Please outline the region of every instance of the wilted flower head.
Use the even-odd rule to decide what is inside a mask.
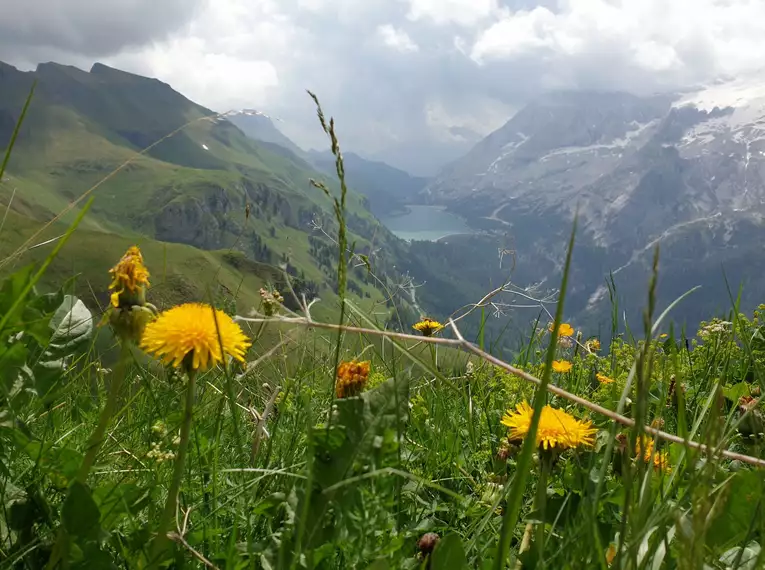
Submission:
[[[113,291],[110,296],[110,304],[99,325],[100,326],[108,322],[112,327],[116,335],[124,342],[139,342],[146,324],[156,315],[156,308],[146,301],[146,290],[149,285],[149,273],[143,262],[142,254],[137,246],[131,246],[116,265],[109,270],[112,280],[108,288]]]
[[[116,265],[108,271],[113,279],[108,288],[113,291],[110,298],[111,305],[116,308],[125,308],[135,305],[145,305],[145,291],[149,284],[149,273],[144,264],[140,249],[136,246],[131,246]]]
[[[601,344],[599,340],[595,338],[588,340],[585,344],[585,348],[590,352],[596,352],[600,350],[601,346]]]
[[[370,361],[359,362],[353,360],[340,363],[337,369],[336,394],[338,398],[344,398],[356,396],[361,393],[368,379],[370,368]]]
[[[421,321],[413,325],[413,329],[419,332],[424,336],[428,337],[434,334],[445,327],[439,322],[428,317],[424,317]]]
[[[188,371],[200,369],[205,370],[222,362],[226,354],[242,362],[247,349],[252,344],[238,324],[224,312],[205,304],[188,303],[171,308],[164,312],[146,327],[141,344],[142,349],[160,359],[166,364],[171,364],[175,367],[183,367]]]
[[[537,446],[546,450],[554,448],[561,450],[582,446],[591,447],[595,441],[593,437],[597,430],[590,421],[580,421],[562,410],[546,405],[542,410],[536,437]],[[509,440],[524,439],[528,433],[533,415],[533,409],[526,401],[517,405],[515,410],[508,410],[505,414],[501,423],[510,428]]]
[[[261,288],[259,292],[261,298],[261,302],[264,314],[268,317],[270,317],[277,313],[279,307],[283,304],[284,300],[283,296],[276,290],[271,291]]]
[[[433,532],[429,532],[422,535],[418,542],[418,549],[423,555],[427,555],[432,553],[440,539],[439,535]]]

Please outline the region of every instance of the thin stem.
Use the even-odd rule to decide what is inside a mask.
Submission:
[[[164,508],[160,520],[151,551],[150,567],[157,567],[169,542],[168,533],[171,522],[174,518],[177,506],[177,501],[184,470],[186,457],[191,430],[195,395],[195,389],[196,371],[190,370],[188,376],[184,414],[181,426],[180,440],[174,467],[173,477]]]
[[[86,454],[77,476],[78,481],[85,483],[95,461],[101,446],[105,438],[105,432],[112,418],[126,373],[126,366],[130,353],[129,342],[121,342],[121,350],[120,357],[115,370],[115,374],[108,392],[107,401],[101,412],[98,423],[89,440]]]
[[[550,452],[540,451],[540,477],[537,484],[537,491],[532,508],[532,513],[538,513],[545,509],[548,475],[551,469],[551,457],[547,457]],[[534,528],[534,522],[527,522],[521,544],[519,549],[519,557],[516,562],[515,570],[521,570],[523,566],[520,559],[520,555],[529,550],[531,543],[531,538]],[[544,522],[537,528],[537,537],[536,539],[540,553],[538,559],[538,563],[542,565],[542,550],[544,546]]]
[[[101,411],[97,425],[89,439],[85,456],[78,472],[76,480],[81,483],[85,484],[105,437],[106,430],[111,420],[125,376],[126,364],[130,354],[129,342],[122,341],[120,356],[117,363],[113,380],[110,386],[106,404]],[[59,527],[55,544],[48,561],[47,568],[56,568],[60,562],[64,568],[68,567],[69,547],[69,537],[63,525]]]

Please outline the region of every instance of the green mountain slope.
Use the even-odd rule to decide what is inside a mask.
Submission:
[[[93,191],[94,203],[81,229],[94,233],[90,246],[119,237],[106,268],[113,262],[118,250],[131,239],[149,248],[166,248],[158,242],[183,244],[197,248],[200,258],[210,259],[204,251],[227,252],[255,262],[253,288],[286,270],[302,288],[332,304],[335,276],[336,247],[329,237],[337,234],[329,198],[308,183],[310,178],[322,180],[335,192],[337,185],[327,176],[316,172],[305,162],[246,137],[237,127],[157,81],[97,65],[89,72],[55,64],[41,64],[35,72],[24,73],[2,63],[0,67],[0,139],[5,145],[32,82],[37,80],[37,88],[4,181],[0,185],[0,199],[31,226],[48,220],[116,169],[124,167]],[[372,217],[358,194],[348,196],[348,227],[357,252],[370,254],[376,275],[384,282],[395,281],[395,258],[402,245]],[[383,288],[360,270],[352,271],[350,290],[372,306],[390,312]],[[88,242],[84,236],[71,246]]]

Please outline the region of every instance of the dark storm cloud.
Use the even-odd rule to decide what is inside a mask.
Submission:
[[[0,22],[0,57],[8,59],[25,58],[27,50],[40,54],[44,48],[82,56],[102,57],[116,53],[127,47],[142,45],[155,40],[161,40],[176,31],[193,18],[201,0],[123,0],[119,1],[93,0],[3,0]]]

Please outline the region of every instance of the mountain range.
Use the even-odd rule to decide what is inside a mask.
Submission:
[[[694,327],[702,317],[727,312],[743,283],[742,305],[749,308],[765,298],[760,241],[765,235],[765,89],[742,79],[676,94],[641,97],[625,93],[559,92],[536,99],[432,178],[423,178],[349,152],[343,155],[349,192],[347,219],[354,251],[369,256],[374,276],[361,263],[352,266],[349,288],[354,299],[382,321],[401,328],[424,312],[443,318],[504,283],[511,292],[498,296],[489,311],[523,332],[539,310],[534,298],[554,302],[574,217],[579,220],[566,314],[590,335],[604,331],[612,313],[607,281],[613,276],[621,320],[636,328],[646,301],[654,247],[660,246],[659,308],[697,284],[704,286],[672,312],[676,322]],[[96,64],[89,72],[49,62],[28,73],[0,62],[0,141],[8,141],[30,88],[37,85],[0,191],[0,200],[9,206],[0,234],[0,253],[4,259],[47,223],[23,258],[43,259],[78,210],[58,216],[85,193],[95,198],[91,210],[48,274],[56,280],[77,274],[76,291],[93,305],[106,304],[107,269],[133,241],[143,246],[153,270],[159,304],[212,297],[238,303],[241,311],[258,305],[258,289],[269,283],[285,289],[287,274],[298,293],[324,298],[318,316],[334,314],[337,226],[330,200],[308,181],[319,180],[336,195],[335,157],[328,151],[305,151],[290,141],[266,115],[254,110],[224,117],[191,101],[162,82]],[[412,204],[433,204],[463,216],[476,232],[432,242],[402,242],[377,221]],[[499,318],[486,325],[498,335],[508,324]],[[463,322],[469,331],[477,330],[476,316]]]
[[[92,305],[104,307],[108,299],[108,269],[133,242],[142,246],[153,275],[153,297],[159,304],[223,297],[245,311],[259,304],[259,288],[270,283],[286,292],[286,274],[297,294],[325,299],[317,308],[317,316],[335,313],[337,224],[330,199],[309,180],[321,181],[336,196],[340,189],[336,179],[281,145],[248,138],[233,122],[189,100],[165,83],[96,64],[89,72],[49,62],[28,73],[0,63],[0,149],[8,142],[30,89],[36,87],[0,189],[2,203],[8,205],[0,245],[4,273],[14,263],[44,258],[79,211],[69,206],[86,193],[94,202],[78,231],[66,245],[48,274],[53,281],[77,275],[76,292]],[[383,322],[412,310],[404,298],[391,299],[385,288],[401,280],[396,264],[406,256],[405,244],[388,232],[367,209],[367,199],[352,188],[348,193],[346,219],[353,251],[367,256],[375,271],[375,279],[358,262],[350,269],[349,290],[359,303]],[[6,257],[24,244],[32,246],[20,260]]]
[[[567,240],[575,215],[579,218],[569,309],[580,321],[594,326],[608,313],[610,301],[604,278],[613,273],[617,290],[633,324],[640,324],[639,311],[645,304],[654,247],[660,246],[659,302],[664,306],[695,285],[703,286],[673,313],[680,322],[697,323],[701,316],[729,310],[743,283],[743,305],[750,307],[765,299],[761,245],[765,232],[765,86],[742,80],[720,83],[685,93],[640,97],[624,93],[571,92],[551,94],[532,102],[473,148],[466,156],[445,167],[424,189],[422,198],[461,213],[477,226],[510,237],[517,257],[516,270],[512,277],[519,286],[533,290],[553,286],[559,281]]]

